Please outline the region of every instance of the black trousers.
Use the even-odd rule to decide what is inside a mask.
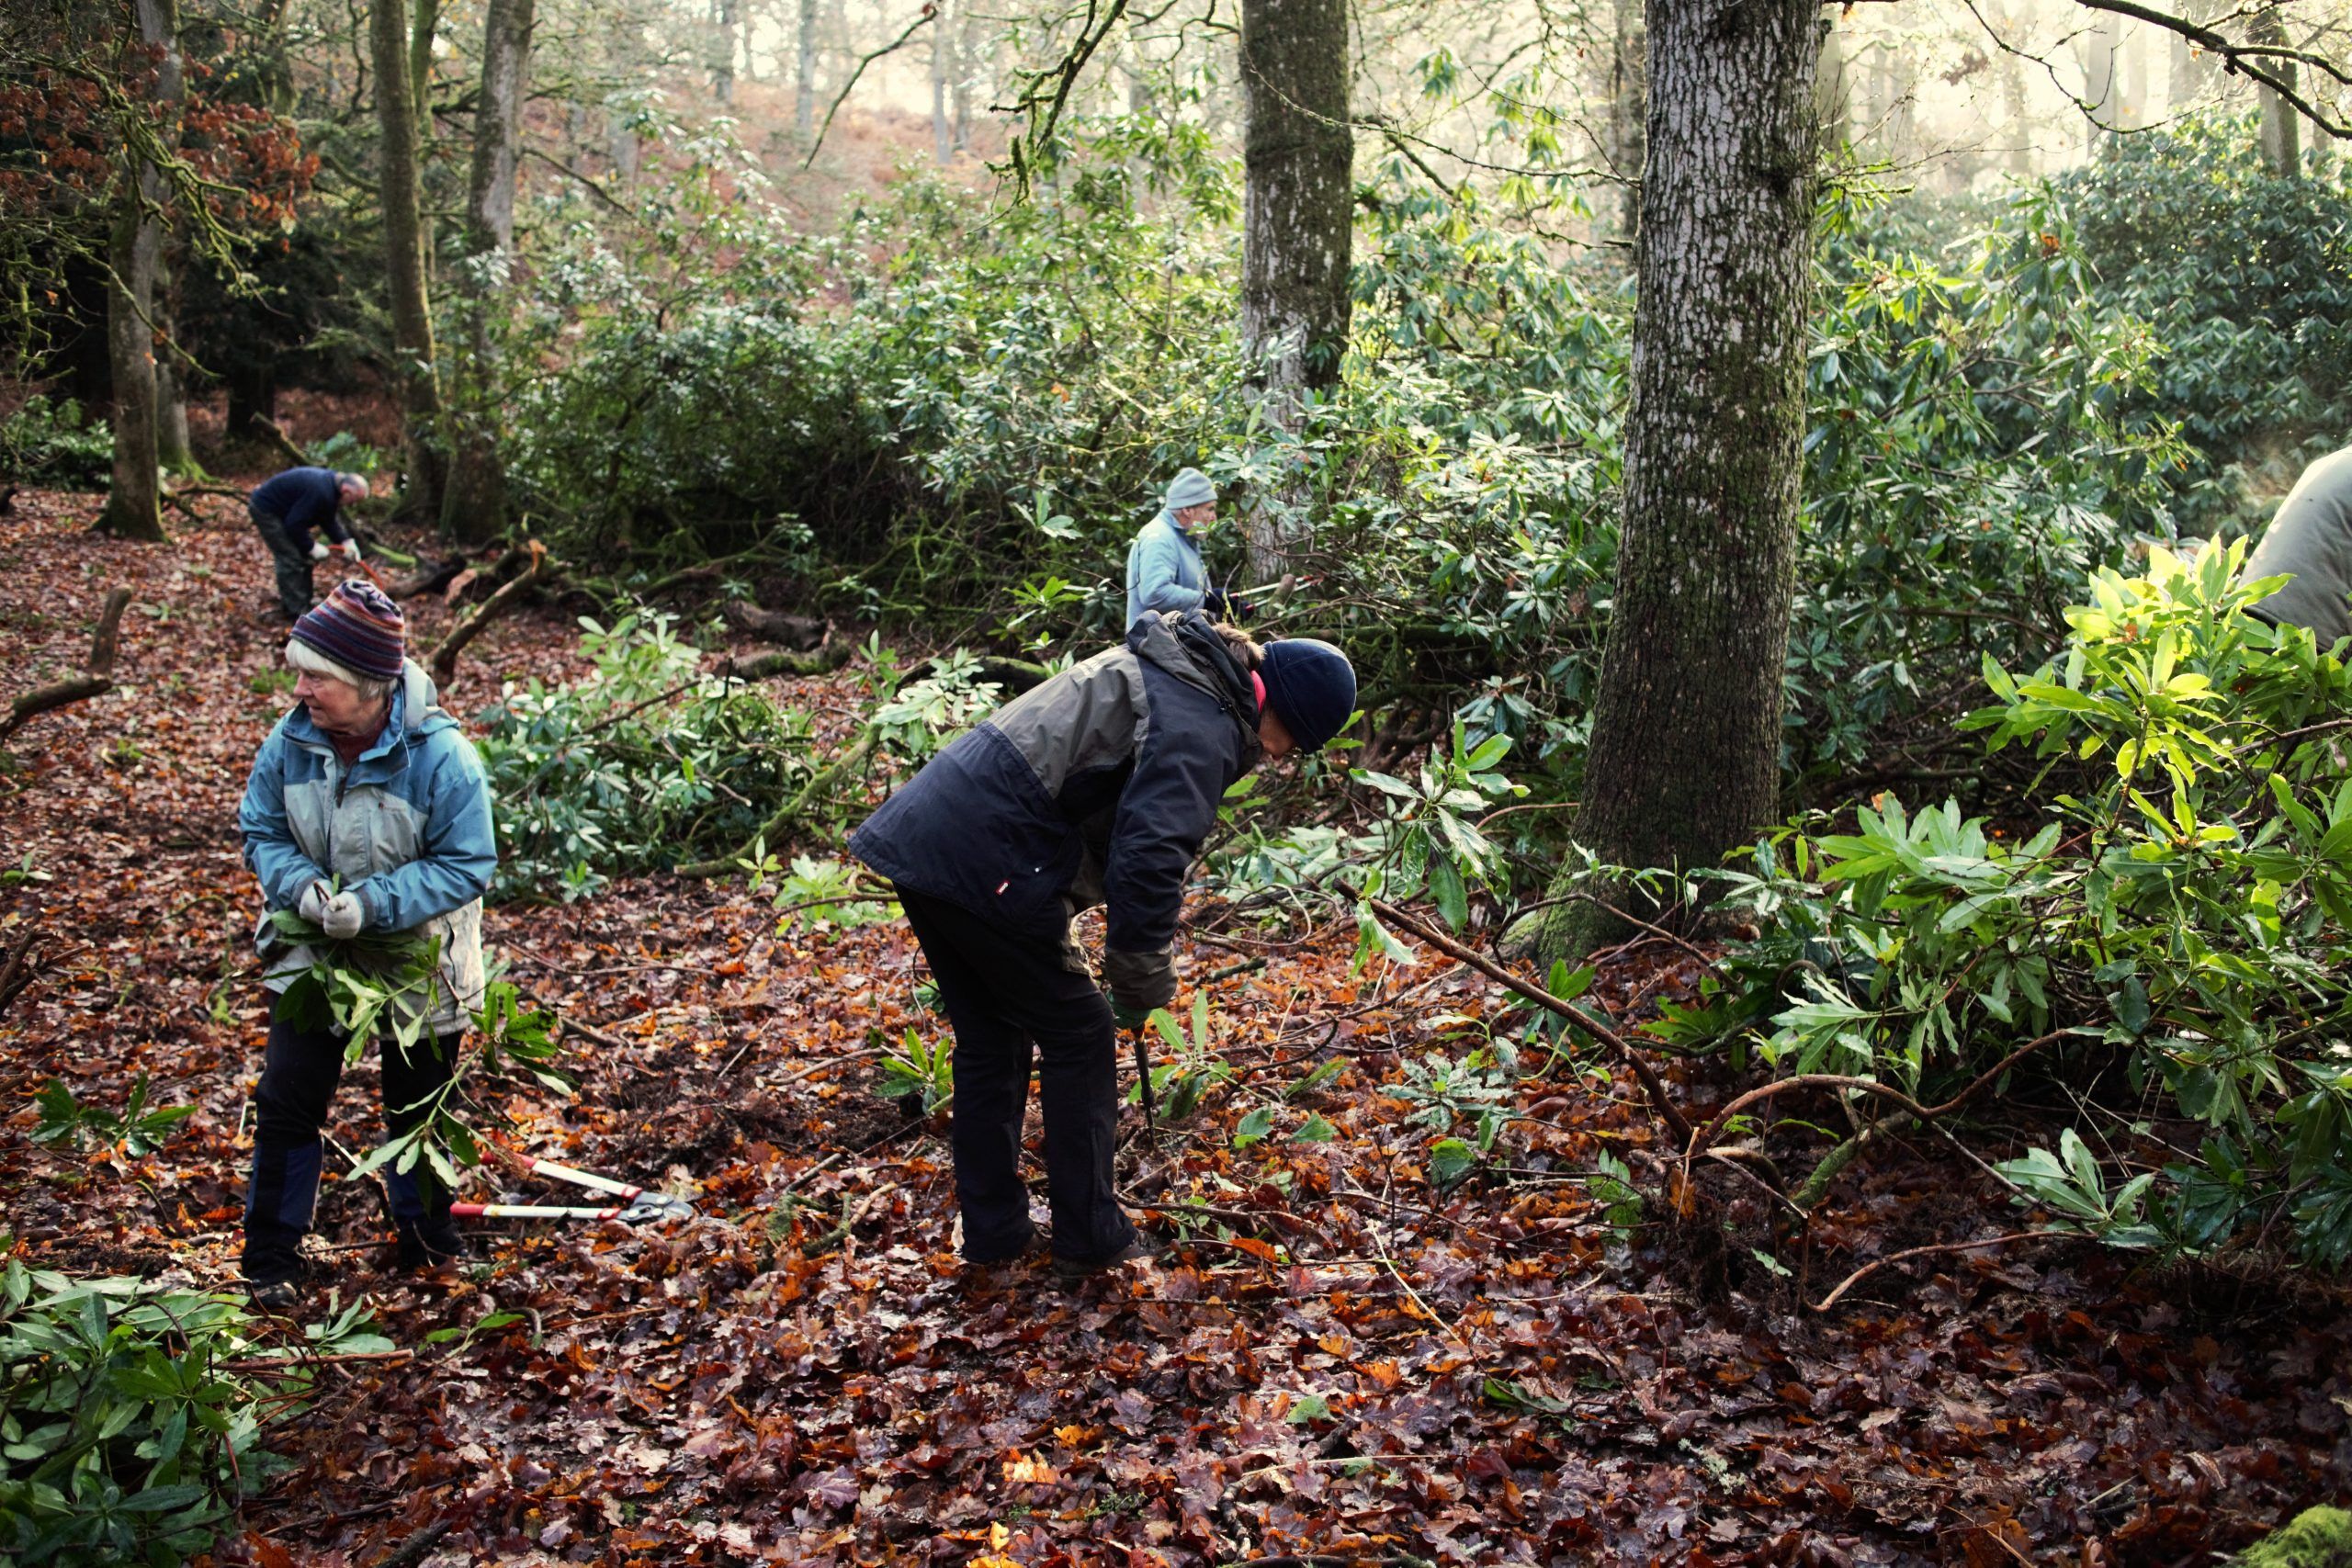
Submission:
[[[249,509],[249,515],[272,557],[275,566],[276,584],[280,608],[289,620],[298,618],[311,607],[313,595],[312,561],[307,543],[298,543],[282,519],[274,514]]]
[[[322,1131],[344,1067],[345,1042],[329,1032],[307,1031],[278,1019],[271,1024],[262,1077],[255,1093],[255,1149],[244,1219],[243,1263],[247,1278],[261,1282],[291,1278],[299,1271],[299,1243],[311,1228],[322,1163]],[[414,1130],[429,1110],[434,1096],[450,1080],[463,1036],[461,1032],[437,1037],[425,1033],[405,1053],[387,1036],[379,1043],[386,1120],[392,1139]],[[444,1233],[449,1227],[449,1194],[422,1159],[408,1172],[386,1172],[397,1228],[404,1232]]]
[[[1114,1163],[1118,1101],[1116,1037],[1110,1007],[1089,976],[1068,968],[1060,944],[1016,936],[959,907],[901,891],[902,907],[932,970],[954,1032],[952,1140],[965,1257],[975,1263],[1008,1259],[1024,1251],[1032,1239],[1026,1191],[1019,1168],[1034,1049],[1041,1091],[1045,1153],[1056,1256],[1081,1261],[1106,1257],[1134,1240],[1136,1232],[1114,1197]]]

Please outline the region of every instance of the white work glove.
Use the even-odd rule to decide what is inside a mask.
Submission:
[[[335,894],[326,900],[319,922],[327,936],[336,940],[348,940],[359,934],[366,919],[364,907],[356,891],[346,890]]]
[[[329,547],[324,540],[314,540],[311,549],[311,558],[314,561],[323,561],[329,557]]]
[[[359,563],[362,558],[359,545],[356,538],[342,541],[340,547],[349,561],[355,564]]]
[[[302,890],[297,904],[297,913],[304,919],[323,926],[327,904],[334,896],[327,882],[322,880],[315,880]]]

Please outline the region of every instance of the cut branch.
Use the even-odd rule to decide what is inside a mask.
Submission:
[[[538,581],[548,561],[544,544],[532,539],[526,544],[530,557],[527,568],[498,590],[489,600],[452,629],[430,656],[428,668],[436,682],[445,686],[453,682],[458,656],[492,621],[511,608],[523,592]]]
[[[880,728],[869,724],[852,746],[829,765],[812,775],[801,790],[763,826],[754,840],[773,847],[785,841],[811,807],[852,772],[863,766],[878,743]],[[675,869],[678,876],[694,879],[706,879],[733,874],[753,852],[748,845],[736,855],[682,864]]]
[[[933,19],[936,13],[935,6],[926,4],[917,17],[892,41],[863,57],[850,73],[827,112],[823,121],[802,163],[802,169],[808,168],[823,142],[836,114],[867,67],[876,61],[895,51],[905,45],[915,32]]]
[[[1583,1010],[1518,976],[1458,942],[1432,929],[1385,901],[1374,898],[1370,903],[1374,914],[1502,984],[1523,998],[1551,1010],[1612,1051],[1636,1076],[1657,1115],[1678,1139],[1688,1140],[1692,1136],[1690,1123],[1675,1106],[1654,1067],[1631,1043]]]
[[[0,742],[4,742],[27,722],[40,715],[105,694],[114,688],[113,671],[117,658],[119,623],[131,596],[129,589],[116,588],[109,592],[99,618],[84,674],[43,685],[15,699],[6,718],[0,720]]]

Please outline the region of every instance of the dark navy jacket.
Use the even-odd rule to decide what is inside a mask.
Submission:
[[[1171,946],[1188,873],[1214,825],[1223,794],[1259,760],[1258,704],[1252,679],[1198,611],[1148,615],[1129,632],[1126,645],[1094,656],[1018,698],[943,750],[852,836],[851,852],[902,889],[951,903],[1043,942],[1067,941],[1069,918],[1098,902],[1107,904],[1105,976],[1121,1000],[1140,1007],[1164,1006],[1175,990]]]
[[[248,502],[251,512],[278,517],[295,544],[306,551],[311,547],[311,528],[322,525],[330,539],[340,544],[352,537],[341,517],[338,476],[334,470],[315,466],[285,469],[249,493]]]

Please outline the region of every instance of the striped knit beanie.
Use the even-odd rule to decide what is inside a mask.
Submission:
[[[353,579],[337,585],[325,601],[303,615],[296,623],[290,636],[331,660],[366,676],[392,681],[401,675],[404,652],[404,619],[399,607],[380,590],[366,581]]]

